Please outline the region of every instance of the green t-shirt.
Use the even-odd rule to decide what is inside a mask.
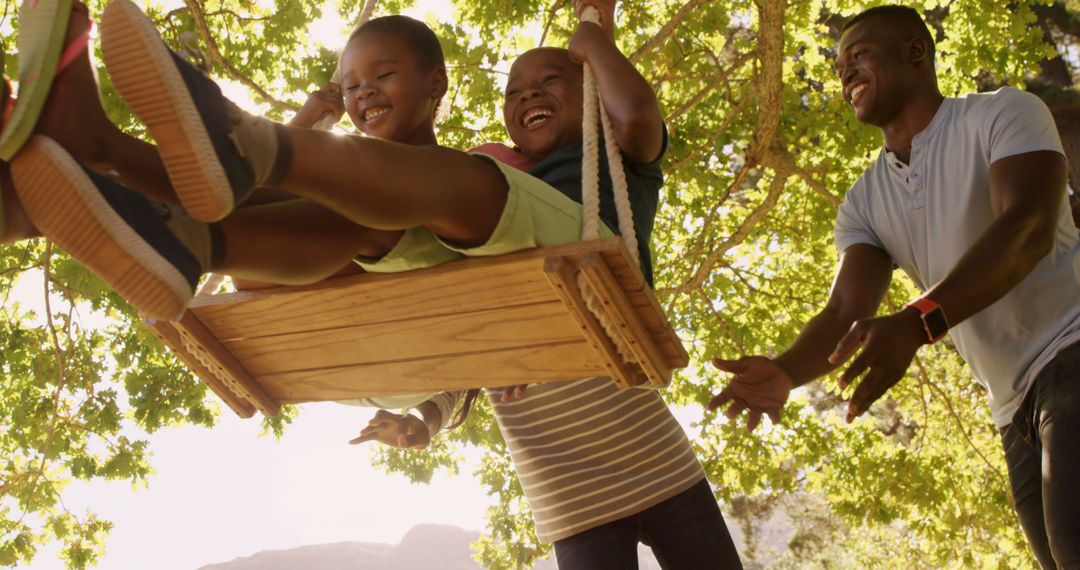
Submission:
[[[628,188],[640,258],[641,269],[649,285],[653,286],[653,274],[650,245],[651,235],[658,206],[660,188],[663,184],[662,161],[667,149],[667,130],[665,125],[663,145],[660,155],[653,162],[646,164],[637,164],[623,156]],[[529,169],[528,173],[542,180],[578,203],[582,203],[582,143],[576,143],[556,151]],[[600,218],[615,233],[619,232],[617,211],[615,205],[607,158],[600,141]]]

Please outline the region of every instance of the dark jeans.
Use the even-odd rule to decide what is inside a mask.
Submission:
[[[554,543],[559,570],[625,570],[638,568],[637,545],[639,541],[651,547],[662,567],[670,570],[721,569],[741,569],[742,565],[721,513],[707,481],[703,478],[700,483],[679,494],[637,514],[590,529]]]
[[[1002,437],[1015,505],[1023,529],[1038,561],[1044,569],[1080,569],[1080,342],[1063,350],[1038,375],[1010,425],[1001,429]]]

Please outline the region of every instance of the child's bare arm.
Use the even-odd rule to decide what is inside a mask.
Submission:
[[[570,42],[569,51],[574,60],[588,62],[593,69],[604,105],[610,117],[616,140],[624,153],[636,163],[649,163],[659,158],[663,144],[662,118],[656,96],[648,82],[619,50],[614,41],[615,0],[575,0],[575,8],[579,16],[587,6],[593,6],[600,12],[601,26],[590,23],[580,23]]]
[[[362,430],[361,435],[353,439],[349,443],[354,445],[370,441],[377,441],[385,445],[402,448],[424,448],[430,443],[431,435],[430,428],[425,420],[428,413],[439,414],[437,408],[433,412],[429,409],[426,414],[424,406],[435,407],[429,402],[425,402],[418,407],[425,419],[421,419],[407,413],[399,414],[380,409],[366,427]]]
[[[335,122],[344,115],[345,110],[339,85],[332,83],[327,83],[315,91],[309,94],[309,98],[289,122],[290,125],[306,128],[312,128],[323,119],[329,117]]]

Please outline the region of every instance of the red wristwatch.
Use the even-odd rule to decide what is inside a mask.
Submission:
[[[906,307],[912,307],[917,309],[920,313],[920,317],[930,343],[935,343],[948,334],[949,324],[941,307],[934,301],[928,298],[924,297],[916,300],[906,305]]]

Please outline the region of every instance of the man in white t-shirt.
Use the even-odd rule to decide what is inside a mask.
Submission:
[[[1079,241],[1066,201],[1066,159],[1048,108],[1034,95],[1008,87],[989,93],[944,99],[936,84],[933,38],[918,13],[907,7],[883,6],[860,13],[847,23],[840,41],[836,66],[846,98],[860,121],[880,128],[885,142],[878,158],[849,190],[839,211],[834,234],[841,261],[826,307],[809,322],[792,346],[773,359],[757,356],[713,363],[736,376],[710,404],[712,409],[732,401],[726,413],[733,418],[748,409],[750,430],[767,414],[775,421],[791,389],[832,371],[858,352],[839,380],[843,387],[862,376],[851,398],[846,419],[852,421],[902,377],[920,346],[937,341],[948,333],[977,378],[987,388],[994,421],[1001,430],[1017,513],[1037,558],[1044,567],[1080,568],[1080,284],[1071,267]],[[925,293],[895,314],[874,318],[896,267],[903,269]]]

